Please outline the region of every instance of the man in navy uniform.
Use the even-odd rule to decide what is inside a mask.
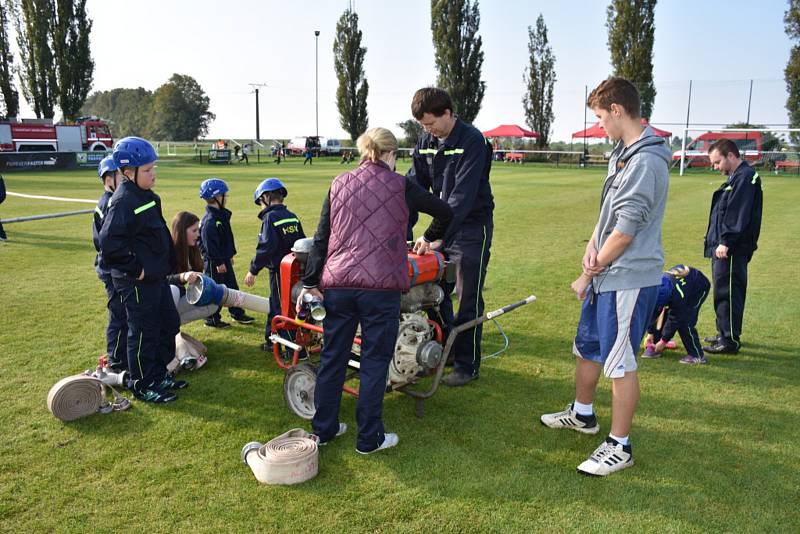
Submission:
[[[417,90],[412,101],[412,114],[425,131],[413,153],[413,161],[408,176],[416,180],[421,186],[449,204],[455,215],[442,242],[449,261],[456,263],[456,285],[443,282],[442,286],[447,296],[440,307],[448,330],[483,315],[484,309],[483,291],[493,232],[493,197],[489,181],[492,156],[492,147],[477,129],[461,120],[455,115],[451,99],[447,92],[439,88],[428,87]],[[442,380],[447,386],[462,386],[479,377],[482,329],[481,325],[460,334],[453,345],[455,370]],[[421,236],[415,248],[424,254],[431,245]],[[458,311],[454,317],[452,302],[449,297],[454,287],[458,297]]]
[[[761,224],[763,196],[759,174],[740,156],[739,149],[732,140],[720,139],[709,147],[709,158],[714,167],[729,178],[713,193],[708,228],[705,238],[705,256],[712,259],[712,273],[717,335],[705,338],[709,346],[703,347],[706,352],[717,354],[735,354],[739,351],[748,275],[747,270],[748,264],[757,247]]]

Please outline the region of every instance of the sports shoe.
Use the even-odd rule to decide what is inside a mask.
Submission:
[[[555,413],[543,414],[540,419],[542,425],[552,428],[563,428],[572,429],[578,432],[586,434],[597,434],[599,431],[599,425],[594,414],[587,416],[581,415],[573,410],[573,404],[569,404],[564,411]]]
[[[166,390],[177,390],[186,388],[190,384],[183,380],[176,380],[172,374],[167,373],[162,381],[158,385],[161,389]]]
[[[356,452],[360,454],[365,455],[373,453],[382,450],[386,449],[391,448],[397,445],[399,441],[399,436],[395,433],[386,433],[383,441],[380,446],[372,450],[368,451],[362,451],[356,447]]]
[[[703,338],[703,341],[710,344],[716,344],[720,339],[719,335],[716,335],[712,336],[708,336]]]
[[[661,352],[656,351],[654,344],[647,344],[645,351],[641,354],[642,358],[654,359],[659,358],[662,356]]]
[[[463,386],[474,380],[478,379],[478,375],[470,375],[461,371],[456,370],[452,372],[446,376],[441,380],[442,383],[450,387],[458,387]]]
[[[680,363],[687,364],[705,364],[708,362],[704,356],[695,356],[687,355],[680,359]]]
[[[153,385],[146,388],[133,387],[133,391],[134,397],[141,401],[154,403],[158,404],[171,402],[177,400],[177,395],[170,391],[165,391],[157,385]]]
[[[738,346],[734,345],[722,340],[718,340],[717,342],[709,346],[704,346],[703,349],[706,352],[714,354],[737,354],[739,350]]]
[[[244,314],[241,315],[233,317],[233,320],[241,324],[251,324],[254,322],[254,318]]]
[[[591,454],[589,458],[578,466],[577,470],[580,474],[599,477],[607,475],[634,465],[631,446],[627,445],[623,446],[611,437],[607,437],[605,441]]]
[[[205,326],[209,327],[222,329],[231,327],[230,323],[225,322],[220,319],[206,319]]]
[[[346,433],[348,427],[347,427],[346,423],[344,423],[340,422],[338,430],[333,439],[326,441],[319,441],[318,445],[322,446],[326,445],[336,437],[338,437]]]

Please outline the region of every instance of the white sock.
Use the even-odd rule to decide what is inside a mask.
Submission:
[[[610,433],[609,432],[609,437],[613,439],[623,446],[628,445],[629,445],[629,436],[621,437],[616,436]]]
[[[576,399],[573,404],[573,410],[580,415],[585,416],[589,416],[593,414],[593,403],[585,404],[581,403]]]

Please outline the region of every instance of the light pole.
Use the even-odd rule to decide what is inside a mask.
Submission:
[[[260,130],[259,107],[259,88],[268,86],[266,84],[250,83],[249,85],[254,89],[255,97],[255,108],[256,130],[256,139],[260,144]]]
[[[320,30],[315,30],[314,35],[315,33],[315,106],[316,128],[316,136],[319,137],[319,128],[318,105],[318,38],[320,34]]]

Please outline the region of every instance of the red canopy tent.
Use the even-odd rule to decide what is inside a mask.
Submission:
[[[485,137],[503,137],[526,138],[538,138],[539,134],[535,132],[525,129],[517,125],[501,125],[494,129],[482,132]]]
[[[584,130],[579,131],[572,134],[572,138],[603,138],[608,137],[605,131],[598,122],[592,126]],[[662,137],[671,137],[673,132],[666,131],[649,124],[647,119],[642,118],[641,123],[646,126],[650,126],[656,135]]]

